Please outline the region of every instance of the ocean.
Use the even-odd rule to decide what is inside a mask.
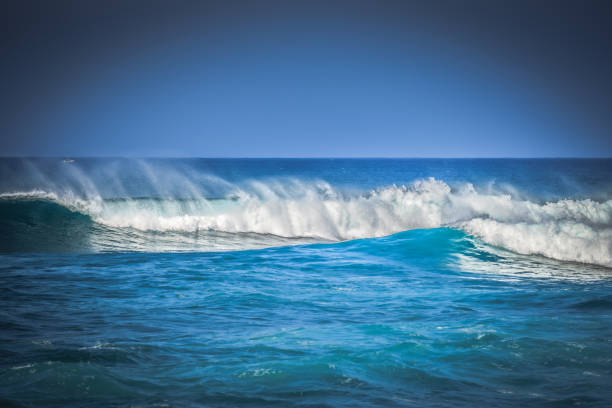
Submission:
[[[7,407],[493,407],[612,406],[612,159],[106,159],[0,158],[0,405]]]

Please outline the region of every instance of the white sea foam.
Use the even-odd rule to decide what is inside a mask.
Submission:
[[[286,238],[306,237],[335,241],[382,236],[417,228],[455,227],[463,230],[490,244],[506,248],[522,254],[538,254],[562,260],[592,263],[612,267],[612,201],[598,202],[588,199],[538,203],[497,192],[479,192],[469,183],[455,190],[441,180],[429,179],[417,181],[408,186],[391,186],[359,194],[346,194],[323,182],[305,182],[297,180],[273,181],[255,181],[233,187],[231,199],[207,199],[192,192],[187,199],[124,199],[104,200],[94,194],[80,199],[70,192],[61,194],[38,191],[23,194],[28,197],[39,197],[59,202],[71,209],[88,214],[94,221],[109,227],[146,231],[247,233],[268,234]],[[5,195],[3,197],[15,197],[19,194]]]
[[[523,254],[537,254],[561,260],[597,264],[612,267],[611,249],[612,245],[612,228],[597,229],[585,224],[569,220],[533,224],[522,222],[510,224],[488,219],[477,218],[461,224],[461,228],[467,232],[479,237],[487,243],[505,248]]]

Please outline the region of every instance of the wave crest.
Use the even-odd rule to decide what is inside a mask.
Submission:
[[[393,185],[363,193],[348,193],[337,189],[324,181],[308,182],[298,180],[254,181],[233,187],[230,196],[213,199],[195,196],[187,198],[138,198],[106,199],[96,196],[81,198],[69,192],[61,194],[41,191],[0,195],[5,199],[34,198],[50,200],[60,203],[70,210],[84,213],[97,223],[110,228],[155,232],[190,233],[215,232],[233,234],[258,234],[289,238],[307,237],[314,239],[337,241],[382,236],[417,228],[455,227],[479,238],[487,243],[525,254],[538,254],[561,260],[591,263],[612,267],[612,201],[599,202],[588,199],[539,203],[496,192],[479,192],[470,183],[454,189],[445,182],[431,178],[400,186]]]

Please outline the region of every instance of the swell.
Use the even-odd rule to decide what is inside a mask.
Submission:
[[[346,193],[322,181],[305,182],[298,180],[254,181],[233,189],[231,195],[213,199],[200,196],[155,198],[124,198],[104,199],[94,194],[84,198],[70,192],[62,193],[39,191],[1,195],[3,231],[27,225],[36,230],[36,226],[46,225],[51,237],[55,228],[63,232],[102,230],[120,244],[138,240],[140,249],[146,249],[149,241],[175,242],[175,249],[193,249],[187,244],[198,238],[194,248],[239,249],[300,242],[337,241],[385,236],[412,229],[448,227],[460,229],[490,244],[523,254],[537,254],[561,260],[589,263],[612,267],[612,200],[600,202],[589,199],[569,199],[540,203],[497,192],[480,192],[469,183],[454,189],[442,181],[431,178],[400,186],[394,185],[365,192]]]
[[[23,195],[4,195],[0,200],[0,251],[5,252],[42,252],[67,251],[87,249],[93,226],[91,218],[85,214],[75,211],[53,200],[50,196],[30,194]]]

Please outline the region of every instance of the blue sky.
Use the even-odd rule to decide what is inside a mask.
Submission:
[[[231,157],[612,157],[612,78],[612,51],[609,43],[612,12],[606,2],[431,2],[191,2],[187,1],[117,2],[25,2],[10,6],[4,15],[5,62],[1,70],[3,88],[0,149],[3,156],[174,156]]]

